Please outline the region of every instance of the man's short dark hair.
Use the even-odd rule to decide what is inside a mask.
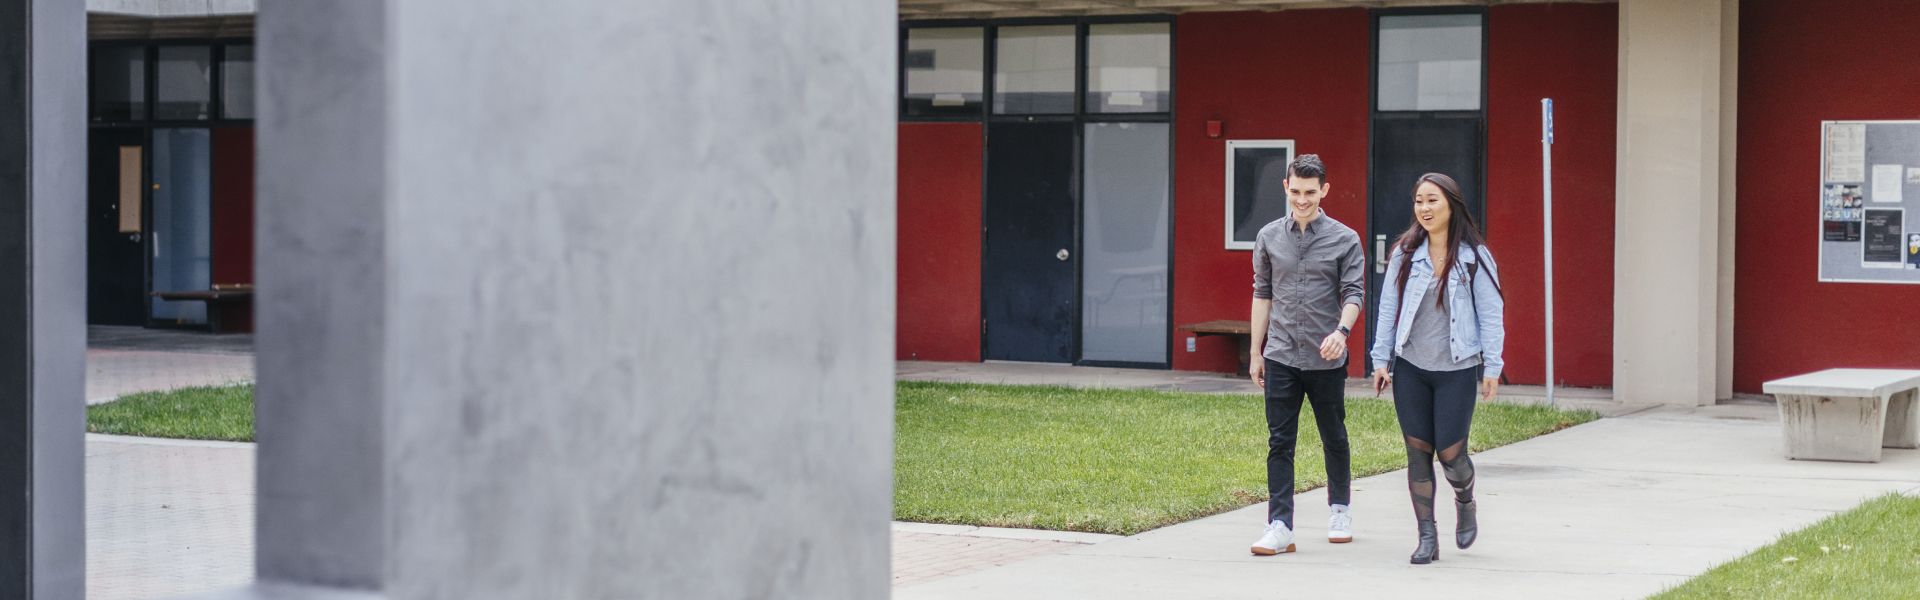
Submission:
[[[1325,166],[1317,154],[1304,154],[1296,157],[1289,165],[1289,172],[1291,177],[1316,179],[1323,184],[1327,182]]]

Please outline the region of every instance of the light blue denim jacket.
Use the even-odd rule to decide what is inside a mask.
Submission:
[[[1477,253],[1463,243],[1455,250],[1460,262],[1449,276],[1447,305],[1450,323],[1452,357],[1457,361],[1476,355],[1481,357],[1485,378],[1498,378],[1504,366],[1503,354],[1504,340],[1503,300],[1495,284],[1498,277],[1496,264],[1483,246]],[[1376,368],[1389,368],[1393,358],[1404,349],[1414,316],[1436,274],[1427,244],[1423,243],[1415,252],[1405,289],[1407,297],[1402,300],[1400,288],[1395,283],[1405,253],[1396,247],[1391,256],[1379,293],[1379,312],[1374,330],[1371,358]],[[1471,268],[1468,263],[1480,264],[1471,286],[1467,282]]]

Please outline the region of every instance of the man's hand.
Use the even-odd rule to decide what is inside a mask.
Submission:
[[[1347,336],[1337,331],[1335,331],[1324,339],[1320,347],[1320,356],[1326,360],[1335,360],[1345,355],[1346,351]]]
[[[1372,377],[1374,387],[1376,396],[1382,394],[1391,381],[1391,376],[1387,368],[1382,367],[1375,370]]]
[[[1256,354],[1250,357],[1248,368],[1251,379],[1259,387],[1264,390],[1264,357]]]
[[[1495,396],[1500,383],[1498,377],[1494,378],[1485,378],[1482,382],[1482,395],[1484,400],[1491,401]]]

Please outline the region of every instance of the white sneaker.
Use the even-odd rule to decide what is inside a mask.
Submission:
[[[1352,518],[1348,505],[1331,505],[1332,512],[1330,516],[1328,528],[1328,542],[1333,543],[1350,543],[1353,539],[1351,525]]]
[[[1294,552],[1293,533],[1284,523],[1276,520],[1269,523],[1260,539],[1252,545],[1251,552],[1255,555],[1273,555]]]

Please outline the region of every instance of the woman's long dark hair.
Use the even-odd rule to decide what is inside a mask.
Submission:
[[[1485,246],[1485,239],[1464,202],[1463,195],[1457,182],[1447,175],[1432,172],[1420,175],[1413,188],[1416,195],[1421,184],[1431,183],[1440,189],[1450,208],[1448,231],[1449,245],[1446,263],[1438,268],[1438,292],[1441,298],[1446,298],[1448,279],[1451,272],[1460,262],[1458,248],[1463,242],[1470,251],[1477,252]],[[1403,298],[1414,254],[1420,246],[1428,241],[1429,235],[1416,218],[1407,231],[1398,238],[1394,246],[1402,253],[1402,261],[1399,266],[1396,284]],[[1439,306],[1445,311],[1448,303],[1440,301]],[[1496,279],[1496,291],[1503,294]]]

